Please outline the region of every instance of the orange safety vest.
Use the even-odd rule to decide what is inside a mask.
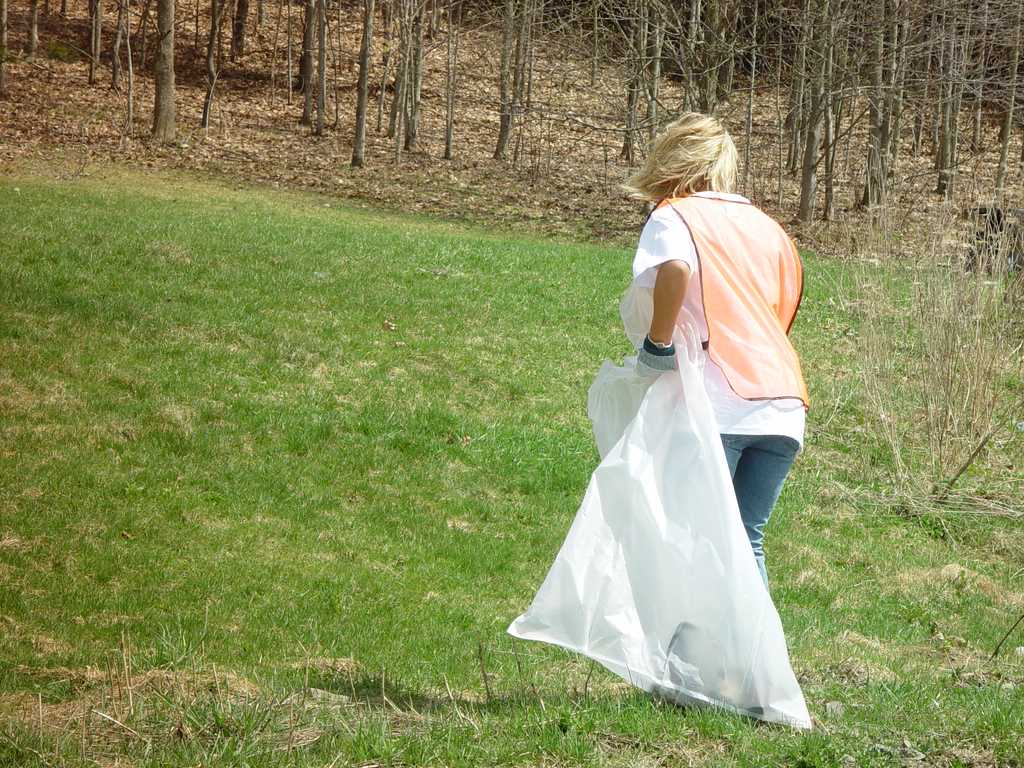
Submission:
[[[708,338],[706,345],[709,357],[720,367],[732,389],[741,397],[748,400],[799,398],[808,408],[809,398],[797,353],[787,336],[799,308],[803,290],[803,267],[797,248],[777,222],[752,204],[700,196],[664,199],[658,206],[670,205],[689,230],[697,255]]]

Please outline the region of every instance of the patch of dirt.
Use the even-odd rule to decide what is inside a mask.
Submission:
[[[169,403],[160,408],[160,416],[184,435],[189,437],[194,431],[194,422],[196,415],[195,411],[191,407],[176,403]]]
[[[37,652],[44,655],[54,655],[69,652],[71,649],[69,645],[62,641],[43,634],[33,634],[30,639],[32,645]]]
[[[878,638],[865,636],[852,630],[844,630],[837,638],[838,642],[843,643],[851,643],[857,646],[871,650],[875,652],[888,655],[892,650]]]
[[[941,567],[904,569],[896,574],[896,583],[905,589],[911,589],[916,592],[925,591],[931,592],[938,588],[942,589],[959,588],[980,593],[994,601],[1013,609],[1024,609],[1024,594],[1001,586],[984,575],[957,563],[950,563]]]
[[[12,532],[6,531],[0,534],[0,550],[13,551],[17,552],[26,550],[28,547],[27,543],[16,534]]]
[[[294,662],[288,665],[290,669],[307,670],[323,674],[356,674],[360,668],[358,662],[349,657],[312,657]]]
[[[146,255],[157,261],[171,265],[180,266],[188,266],[192,264],[192,258],[190,253],[186,247],[179,243],[166,241],[155,241],[147,244],[146,249]]]
[[[27,414],[36,412],[41,409],[53,407],[67,410],[76,408],[81,405],[80,399],[68,390],[67,386],[62,380],[51,381],[41,388],[30,388],[15,379],[5,376],[0,381],[0,412]]]
[[[897,677],[893,671],[879,663],[860,657],[849,656],[836,663],[826,665],[819,677],[824,676],[854,685],[868,685],[881,682],[892,683],[896,681]]]
[[[999,764],[994,753],[990,749],[978,746],[951,746],[943,749],[938,755],[929,756],[930,764],[937,767],[954,766],[965,768],[996,768]]]

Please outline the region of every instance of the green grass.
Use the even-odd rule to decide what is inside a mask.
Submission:
[[[549,241],[349,208],[327,198],[112,171],[98,177],[59,181],[41,175],[0,178],[0,721],[0,765],[340,765],[898,765],[922,752],[930,765],[1024,765],[1024,632],[991,664],[986,657],[1024,606],[1021,523],[998,519],[900,517],[860,499],[885,484],[885,449],[867,430],[855,372],[859,320],[845,304],[855,282],[849,267],[808,256],[809,291],[795,332],[815,399],[809,442],[768,529],[768,564],[795,666],[819,728],[807,735],[709,711],[684,711],[652,700],[570,653],[508,639],[503,629],[529,603],[565,535],[596,459],[585,411],[585,391],[601,360],[625,353],[616,305],[628,279],[630,254],[625,249]],[[133,702],[118,682],[126,657],[132,662]]]

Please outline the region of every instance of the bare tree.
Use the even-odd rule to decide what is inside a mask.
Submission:
[[[955,139],[955,125],[957,116],[955,110],[955,86],[954,82],[956,45],[955,32],[955,22],[949,18],[951,14],[943,13],[943,26],[942,48],[940,61],[941,85],[941,96],[939,104],[939,118],[936,122],[938,130],[936,145],[936,158],[935,162],[938,173],[936,192],[947,198],[951,191],[956,150]]]
[[[100,61],[102,45],[103,0],[89,0],[90,16],[91,21],[89,73],[88,78],[89,84],[95,84],[96,74]]]
[[[419,0],[415,5],[411,18],[412,27],[409,42],[410,47],[407,51],[408,66],[405,93],[405,125],[404,148],[407,152],[417,150],[421,109],[424,56],[424,40],[425,2]]]
[[[359,70],[357,90],[357,99],[355,133],[351,163],[352,167],[362,167],[364,163],[364,152],[366,129],[366,119],[369,95],[369,77],[372,59],[373,25],[375,0],[363,0],[364,11],[363,16],[363,28],[359,61]]]
[[[829,28],[830,0],[816,0],[814,16],[809,33],[811,54],[810,62],[814,75],[810,83],[810,101],[804,129],[804,143],[801,170],[801,193],[798,214],[798,218],[805,222],[810,221],[813,215],[817,190],[817,171],[826,99],[825,88],[825,77],[831,57]]]
[[[398,34],[399,56],[397,66],[388,135],[394,142],[394,160],[397,165],[400,161],[403,148],[405,144],[403,134],[406,129],[405,120],[407,114],[406,105],[412,72],[410,59],[413,45],[413,18],[416,12],[415,0],[398,0],[396,13]]]
[[[751,69],[748,87],[748,94],[745,119],[745,136],[743,177],[742,188],[745,195],[750,196],[749,185],[751,166],[751,159],[753,139],[753,111],[755,88],[757,73],[757,61],[759,13],[760,8],[758,0],[754,0],[754,15],[751,29],[750,54]]]
[[[287,67],[288,93],[288,104],[292,104],[293,90],[293,66],[292,25],[292,0],[287,0],[286,6],[287,8],[287,22],[286,29],[287,43],[286,47]]]
[[[39,4],[38,0],[30,0],[30,20],[28,36],[26,48],[26,53],[29,59],[33,59],[37,51],[39,38],[38,33]]]
[[[383,36],[377,106],[376,129],[379,134],[382,128],[385,98],[387,89],[387,83],[392,55],[393,42],[394,14],[393,10],[395,0],[381,0],[381,9]]]
[[[148,32],[148,26],[152,0],[143,0],[143,4],[139,24],[139,36],[140,40],[139,63],[140,68],[145,68],[146,59]]]
[[[7,0],[0,0],[0,97],[7,96],[7,67],[6,63],[8,52],[8,4]]]
[[[511,128],[518,132],[513,155],[513,164],[518,165],[523,147],[524,134],[529,113],[533,72],[533,31],[537,13],[543,0],[523,0],[516,28],[516,43],[514,51],[511,116],[512,116]]]
[[[130,137],[134,135],[134,68],[130,29],[130,19],[126,8],[124,40],[126,47],[126,64],[127,76],[126,111],[123,135]],[[128,0],[120,0],[127,5]]]
[[[446,101],[446,122],[444,160],[453,160],[455,109],[455,101],[457,85],[457,76],[459,37],[459,29],[461,21],[461,3],[457,0],[448,0],[447,15]]]
[[[155,77],[156,85],[152,134],[158,141],[171,142],[176,138],[175,85],[174,56],[174,30],[175,0],[157,0],[157,27],[159,43],[155,66]]]
[[[871,84],[869,92],[869,130],[865,184],[861,203],[867,207],[883,203],[885,199],[887,174],[885,167],[886,155],[883,144],[884,100],[884,74],[887,0],[876,0],[874,6],[871,71]]]
[[[243,56],[245,52],[246,32],[246,27],[249,10],[249,0],[236,0],[234,18],[233,18],[231,42],[230,47],[230,59],[233,61]]]
[[[1017,2],[1012,49],[1009,58],[1009,81],[1007,99],[1001,130],[1000,152],[995,185],[996,200],[1001,200],[1004,195],[1010,137],[1011,137],[1014,115],[1021,42],[1021,22],[1022,14],[1021,3]]]
[[[120,90],[121,70],[121,58],[120,51],[124,38],[128,21],[127,18],[127,0],[118,0],[118,11],[115,29],[115,37],[112,49],[111,66],[111,88],[116,91]]]
[[[627,67],[625,125],[623,135],[623,142],[620,154],[621,159],[631,166],[635,159],[635,144],[637,128],[637,109],[641,90],[643,86],[648,44],[649,25],[648,20],[649,2],[645,0],[636,0],[629,8],[628,48],[629,52]]]
[[[493,159],[504,159],[509,141],[511,137],[513,116],[512,111],[512,84],[513,48],[515,37],[517,4],[516,0],[505,0],[504,6],[502,43],[500,63],[499,96],[500,115],[499,120],[499,132]]]
[[[300,125],[312,125],[312,120],[314,93],[314,49],[315,41],[317,0],[304,0],[304,23],[300,64],[300,76],[304,98],[302,115],[300,119]]]
[[[808,72],[807,64],[810,29],[811,0],[803,0],[802,7],[799,19],[796,58],[791,78],[789,105],[785,126],[789,137],[786,168],[791,172],[796,171],[803,144],[803,134],[806,122],[805,110]]]
[[[228,0],[211,0],[210,24],[206,56],[206,68],[207,86],[201,120],[201,126],[204,130],[209,128],[216,82],[219,74],[217,56],[217,43],[219,38],[222,19]]]
[[[327,29],[326,0],[315,0],[317,8],[316,17],[318,54],[317,73],[316,124],[313,132],[320,137],[324,132],[327,91]]]
[[[661,67],[665,28],[665,19],[659,1],[649,3],[649,23],[650,33],[646,82],[647,98],[647,111],[648,141],[652,142],[657,134],[658,124],[658,103],[662,76]]]

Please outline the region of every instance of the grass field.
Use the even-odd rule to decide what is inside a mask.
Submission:
[[[809,290],[795,332],[815,399],[807,445],[768,529],[768,562],[793,661],[818,728],[803,734],[711,711],[684,711],[652,700],[570,653],[508,639],[503,629],[527,606],[563,539],[597,458],[585,412],[585,392],[602,359],[627,352],[616,312],[632,255],[620,248],[564,243],[345,207],[327,198],[114,170],[64,181],[46,173],[0,177],[0,766],[294,766],[1024,765],[1024,635],[1020,629],[993,662],[988,656],[1024,606],[1024,538],[1020,521],[961,516],[942,519],[896,515],[865,499],[884,482],[885,452],[867,428],[854,365],[859,322],[848,299],[856,286],[852,268],[808,255]]]

